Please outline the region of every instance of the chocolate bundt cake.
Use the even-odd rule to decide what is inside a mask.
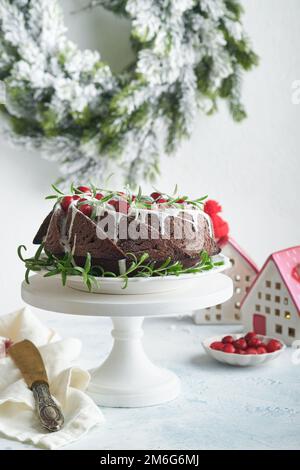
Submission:
[[[44,243],[44,247],[47,252],[62,258],[65,253],[72,252],[76,265],[83,266],[89,252],[93,266],[101,266],[104,270],[119,274],[123,267],[129,266],[133,255],[138,259],[143,253],[148,253],[149,257],[147,262],[154,262],[157,267],[170,258],[173,262],[180,261],[184,267],[192,267],[198,263],[201,252],[206,251],[210,256],[219,253],[219,249],[215,241],[209,216],[202,211],[202,199],[191,200],[187,197],[181,197],[172,198],[160,193],[152,193],[151,196],[135,195],[130,193],[116,192],[81,186],[73,189],[73,193],[69,195],[59,195],[53,209],[44,220],[34,239],[33,244],[39,244]]]

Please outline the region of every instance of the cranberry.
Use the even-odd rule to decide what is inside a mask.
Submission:
[[[211,342],[210,347],[211,349],[216,350],[222,351],[224,346],[224,345],[221,341],[217,341],[212,343]]]
[[[185,199],[180,198],[176,200],[176,203],[180,204],[184,204],[185,203]]]
[[[256,348],[250,347],[248,348],[247,348],[245,352],[247,353],[245,354],[248,354],[257,355],[258,353]]]
[[[266,347],[268,353],[271,353],[281,349],[282,347],[281,343],[277,340],[275,339],[271,339],[268,343]]]
[[[225,336],[224,338],[223,336],[222,342],[226,344],[227,343],[232,343],[234,342],[234,338],[231,336]]]
[[[71,196],[65,196],[61,201],[61,206],[65,212],[67,211],[69,207],[73,200],[73,197]]]
[[[161,193],[155,192],[153,192],[152,194],[151,192],[151,196],[155,201],[161,197]]]
[[[79,195],[74,195],[72,196],[73,200],[80,200],[81,199]]]
[[[235,354],[238,354],[243,355],[247,354],[246,351],[247,350],[240,349],[236,349]]]
[[[245,339],[248,343],[252,338],[256,337],[256,333],[254,332],[248,332],[245,336]]]
[[[255,350],[257,350],[257,354],[266,354],[267,352],[267,351],[266,347],[262,346],[260,346]]]
[[[115,208],[116,212],[121,212],[119,213],[127,214],[130,207],[130,206],[127,201],[123,200],[112,200],[107,203],[109,204]]]
[[[95,195],[95,199],[99,200],[103,199],[104,195],[102,193],[98,193]]]
[[[252,337],[248,342],[248,346],[251,347],[256,348],[262,345],[262,341],[258,338],[256,337]]]
[[[85,186],[79,186],[77,189],[78,192],[82,193],[86,193],[91,194],[91,189],[89,187]]]
[[[163,198],[160,198],[156,200],[156,203],[162,204],[168,202],[167,200]]]
[[[223,352],[228,353],[235,353],[236,350],[234,346],[232,345],[234,344],[226,343],[228,344],[224,344],[223,348]]]
[[[240,338],[233,342],[235,348],[237,349],[246,350],[248,345],[247,344],[246,340],[244,338]]]
[[[91,205],[87,204],[83,204],[79,206],[79,210],[85,215],[88,217],[90,217],[92,213],[93,208],[92,207]]]

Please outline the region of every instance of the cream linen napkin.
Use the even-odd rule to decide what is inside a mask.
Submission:
[[[79,357],[81,346],[80,340],[71,338],[60,340],[58,335],[52,330],[43,325],[33,314],[27,306],[19,311],[0,317],[0,336],[9,337],[15,342],[25,339],[30,339],[39,348],[45,364],[52,394],[60,404],[65,418],[65,424],[62,430],[54,433],[49,433],[42,428],[35,410],[35,404],[32,393],[27,387],[18,369],[9,357],[0,360],[0,430],[5,436],[40,447],[51,449],[56,449],[78,439],[94,426],[104,422],[103,416],[100,410],[92,400],[84,393],[90,381],[90,376],[88,372],[73,366],[73,362]]]

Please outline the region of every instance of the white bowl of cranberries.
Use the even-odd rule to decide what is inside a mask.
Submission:
[[[235,334],[223,336],[217,336],[206,339],[201,343],[208,354],[218,361],[236,366],[252,366],[268,362],[276,358],[282,353],[285,348],[285,346],[283,342],[277,339],[266,336],[259,335],[252,332],[245,334]]]

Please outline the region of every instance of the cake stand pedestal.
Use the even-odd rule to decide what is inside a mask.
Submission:
[[[91,371],[91,381],[88,392],[98,405],[114,407],[137,407],[154,405],[166,402],[176,398],[180,390],[180,381],[174,373],[153,364],[144,351],[141,339],[143,334],[142,325],[144,317],[153,316],[175,315],[208,307],[224,302],[232,296],[232,280],[223,274],[211,274],[200,279],[197,284],[183,290],[171,291],[157,294],[135,295],[125,295],[93,294],[63,287],[59,279],[44,278],[39,275],[31,276],[29,285],[23,282],[22,287],[22,298],[26,303],[38,308],[68,314],[87,316],[110,316],[113,324],[112,336],[114,340],[112,349],[108,357],[98,368]]]

